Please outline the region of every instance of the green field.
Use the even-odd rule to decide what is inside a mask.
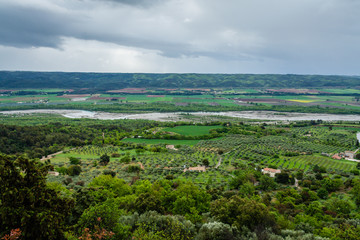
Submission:
[[[311,155],[302,155],[294,157],[290,157],[283,159],[277,159],[269,161],[264,162],[264,163],[275,166],[279,168],[288,169],[300,169],[307,170],[311,168],[316,165],[323,167],[330,171],[341,170],[346,172],[353,170],[356,166],[356,162],[345,160],[337,160],[327,157],[323,156]]]
[[[213,129],[223,128],[221,127],[223,126],[179,126],[172,128],[168,128],[162,129],[162,131],[169,132],[177,133],[178,134],[188,136],[199,136],[209,134],[209,131]]]
[[[187,145],[192,146],[196,144],[202,140],[176,140],[158,139],[151,139],[133,138],[127,138],[121,141],[126,142],[136,143],[155,144],[162,144],[181,145]]]

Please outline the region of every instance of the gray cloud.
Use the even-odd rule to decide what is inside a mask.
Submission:
[[[0,9],[0,44],[17,47],[59,47],[61,44],[61,37],[71,34],[70,33],[67,28],[74,21],[74,18],[65,14],[50,12],[38,8],[7,5],[2,5]]]
[[[352,0],[276,0],[272,1],[262,0],[247,1],[229,0],[225,1],[209,0],[82,0],[77,1],[67,0],[58,1],[48,0],[29,0],[25,2],[20,0],[0,0],[0,45],[19,48],[48,47],[55,49],[72,48],[63,40],[72,38],[81,41],[97,41],[99,48],[104,47],[100,43],[116,48],[127,48],[140,54],[150,51],[158,56],[159,62],[171,62],[175,66],[168,69],[184,68],[182,61],[196,61],[203,70],[208,62],[210,72],[216,64],[222,69],[229,69],[220,65],[231,66],[232,72],[241,71],[244,67],[261,72],[271,66],[272,72],[320,73],[328,71],[355,74],[358,70],[354,66],[360,53],[358,43],[360,39],[360,2]]]
[[[143,6],[149,6],[157,4],[161,2],[166,0],[107,0],[105,1],[109,1],[117,3],[132,5]]]

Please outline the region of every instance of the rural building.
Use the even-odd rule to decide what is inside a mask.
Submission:
[[[323,152],[322,151],[321,155],[324,156],[330,157],[330,154]]]
[[[191,171],[205,172],[206,171],[206,167],[204,166],[199,166],[195,167],[192,167],[186,168],[185,167],[184,172]]]
[[[343,157],[339,156],[339,154],[334,154],[332,157],[332,158],[337,160],[341,160],[342,158]]]
[[[54,176],[59,176],[59,172],[51,171],[49,171],[48,174]]]
[[[281,173],[281,170],[280,169],[264,168],[263,170],[262,168],[262,173],[265,174],[269,174],[270,176],[271,177],[275,177],[275,174],[280,173]]]
[[[353,159],[354,158],[354,154],[356,154],[352,151],[345,151],[345,154],[344,154],[346,158],[350,158]]]
[[[166,148],[172,150],[177,150],[174,145],[166,145]]]

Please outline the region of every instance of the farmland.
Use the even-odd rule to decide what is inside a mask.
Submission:
[[[55,223],[48,215],[61,210],[66,211],[54,226],[61,225],[59,239],[78,239],[95,235],[109,239],[144,239],[215,239],[204,235],[208,225],[228,239],[301,239],[358,239],[360,232],[358,225],[360,202],[360,146],[357,136],[360,131],[360,123],[356,115],[336,115],[335,114],[360,114],[359,93],[355,79],[345,79],[351,88],[332,88],[325,84],[308,89],[303,86],[295,89],[287,86],[265,86],[266,81],[259,81],[263,86],[258,88],[231,86],[153,86],[149,87],[111,84],[114,89],[62,86],[52,89],[50,85],[39,89],[2,89],[0,100],[0,110],[34,109],[34,115],[23,111],[12,115],[0,114],[0,146],[1,200],[0,237],[27,230],[17,221],[1,221],[6,217],[4,203],[16,209],[9,212],[28,217],[35,211],[40,212],[37,216],[46,216],[48,222]],[[23,208],[29,206],[30,215],[23,215]],[[328,113],[329,121],[321,113]],[[295,120],[299,116],[309,120]],[[17,201],[8,201],[8,195]],[[17,204],[23,198],[26,204]],[[287,77],[297,79],[297,75]]]
[[[12,156],[23,154],[36,159],[28,164],[36,163],[40,166],[52,168],[46,179],[48,188],[60,189],[62,196],[76,199],[72,214],[75,223],[63,223],[81,230],[88,223],[83,223],[85,216],[93,216],[94,221],[108,221],[109,216],[120,211],[127,211],[122,217],[136,219],[145,214],[157,214],[163,217],[172,216],[163,212],[173,213],[183,216],[189,224],[198,224],[209,219],[206,215],[207,211],[214,212],[213,206],[223,200],[222,206],[239,198],[251,202],[247,210],[257,203],[265,209],[270,208],[282,218],[293,218],[293,205],[306,213],[309,204],[325,204],[323,215],[332,220],[316,219],[323,224],[332,224],[334,213],[349,212],[356,214],[355,206],[347,210],[339,210],[331,206],[338,201],[346,201],[350,204],[355,204],[351,198],[353,191],[346,186],[359,181],[359,162],[347,160],[344,154],[356,152],[359,146],[356,136],[360,128],[359,122],[327,122],[319,120],[288,122],[278,122],[266,121],[259,123],[252,120],[228,118],[222,122],[220,117],[214,122],[210,122],[210,118],[195,123],[193,118],[185,114],[184,117],[189,117],[189,122],[134,120],[123,119],[113,120],[74,119],[44,113],[40,114],[15,116],[0,116],[1,121],[0,130],[1,151]],[[132,236],[130,228],[124,233],[110,225],[103,225],[120,235]],[[261,174],[268,168],[279,171],[274,178]],[[70,236],[79,236],[78,230],[66,233]],[[84,200],[89,201],[94,205],[85,205]],[[106,210],[89,212],[97,208]],[[277,225],[283,220],[274,220]],[[285,197],[290,193],[294,197]],[[2,162],[5,155],[0,155]],[[293,220],[286,220],[290,225]],[[242,202],[235,205],[242,206]],[[194,207],[187,208],[189,204]]]
[[[178,134],[188,136],[196,136],[209,134],[209,131],[213,129],[223,128],[221,127],[223,126],[178,126],[180,127],[168,128],[162,129],[162,131],[169,132],[177,133]]]
[[[0,110],[49,108],[54,109],[82,109],[115,112],[159,111],[163,112],[186,111],[190,112],[197,111],[231,111],[254,110],[272,110],[281,111],[304,112],[343,113],[360,113],[359,90],[350,88],[349,89],[327,88],[301,89],[273,89],[223,88],[220,87],[216,88],[176,88],[172,89],[164,88],[127,88],[116,90],[74,89],[5,89],[1,90],[0,103]]]

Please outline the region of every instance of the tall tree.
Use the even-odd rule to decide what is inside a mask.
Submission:
[[[56,191],[46,186],[46,176],[51,167],[50,165],[46,165],[34,160],[30,160],[21,156],[15,160],[5,155],[0,155],[0,236],[8,232],[12,229],[21,228],[23,239],[64,239],[63,232],[65,219],[68,215],[73,205],[73,199],[60,197]]]

